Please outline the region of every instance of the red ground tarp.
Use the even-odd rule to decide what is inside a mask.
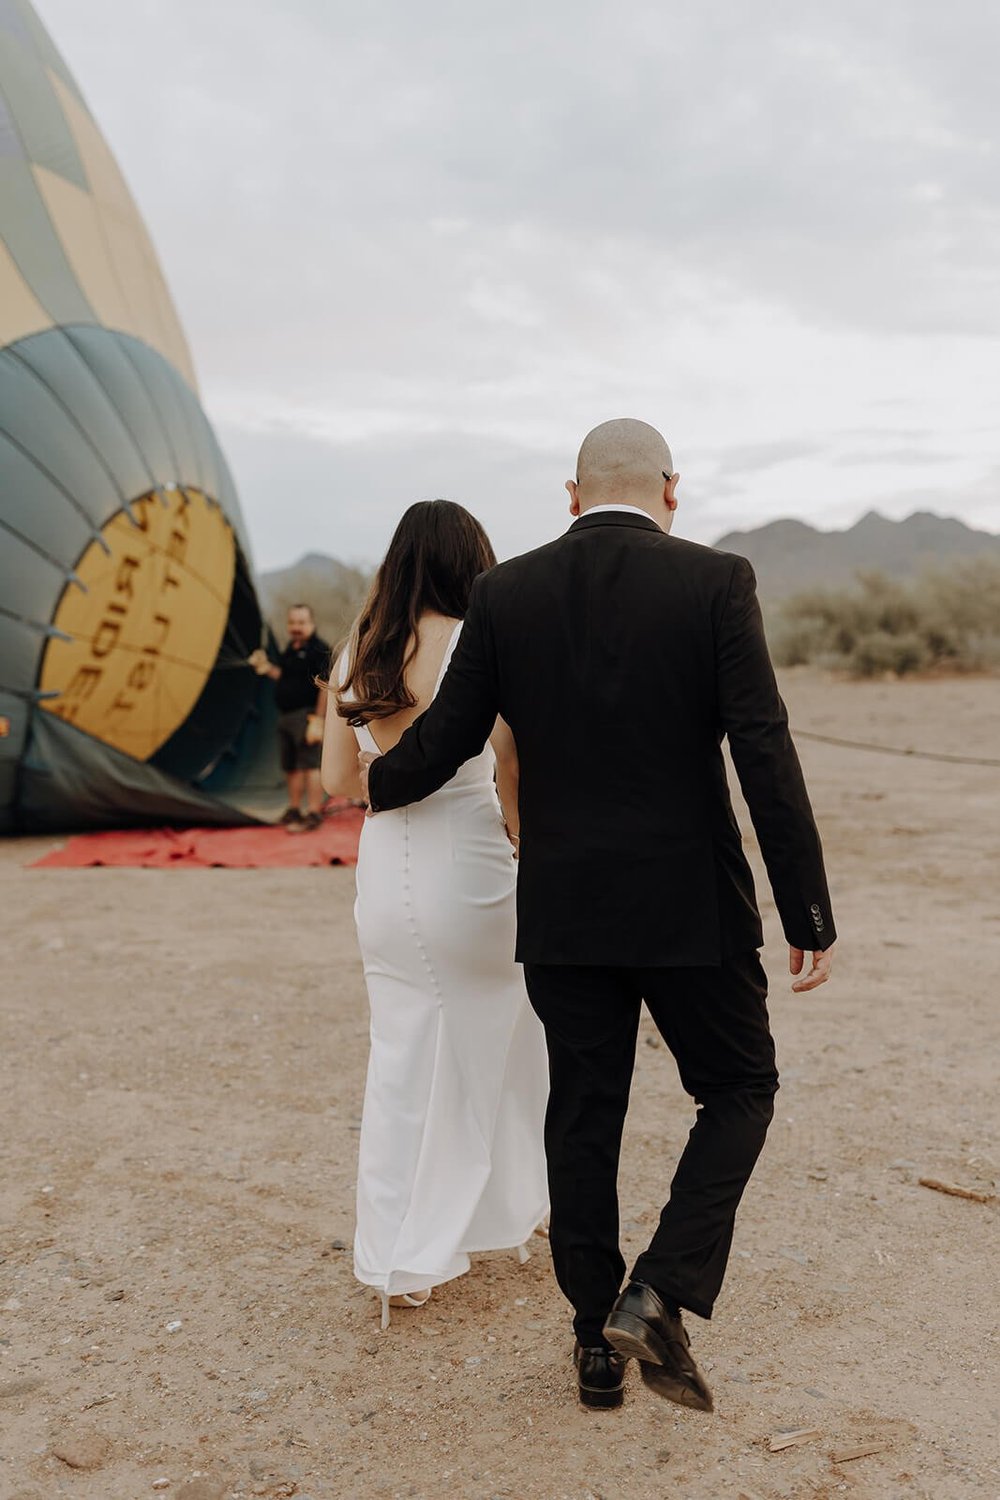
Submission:
[[[364,810],[348,806],[326,815],[320,828],[312,832],[293,834],[279,826],[108,831],[72,836],[65,845],[36,860],[31,868],[73,868],[101,866],[167,868],[172,866],[246,868],[355,865]]]

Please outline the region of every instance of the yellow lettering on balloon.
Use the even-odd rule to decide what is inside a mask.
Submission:
[[[153,755],[188,718],[214,665],[226,628],[237,553],[233,533],[222,512],[195,489],[172,491],[168,507],[154,493],[142,497],[131,505],[132,520],[122,510],[102,529],[102,543],[92,542],[74,570],[84,587],[66,586],[52,624],[69,639],[49,638],[42,664],[38,687],[45,693],[58,694],[42,703],[42,708],[71,722],[86,733],[143,761]]]
[[[99,659],[108,655],[112,650],[120,634],[120,627],[117,622],[105,619],[100,622],[92,638],[90,647],[92,656]]]

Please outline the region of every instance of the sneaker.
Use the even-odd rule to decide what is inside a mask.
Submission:
[[[298,823],[302,821],[302,815],[299,808],[289,806],[282,815],[279,821],[279,825],[288,826]]]
[[[319,813],[310,811],[295,823],[289,825],[288,831],[292,833],[305,833],[314,831],[320,827],[323,821],[322,817]]]

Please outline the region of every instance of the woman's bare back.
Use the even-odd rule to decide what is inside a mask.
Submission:
[[[405,669],[405,685],[416,700],[415,704],[387,717],[371,721],[368,727],[380,751],[385,753],[396,745],[406,730],[429,706],[434,696],[445,654],[460,620],[428,612],[419,619],[415,653]],[[415,641],[412,636],[407,646],[407,653],[413,651]]]
[[[366,727],[372,742],[380,753],[385,753],[396,745],[405,732],[433,701],[446,654],[459,622],[456,618],[426,612],[419,620],[415,653],[405,672],[406,685],[416,700],[414,705],[384,718],[369,721]],[[354,729],[331,708],[327,713],[324,740],[322,783],[327,793],[357,798],[362,792],[358,776],[357,746]],[[496,761],[497,789],[510,835],[515,841],[519,830],[517,787],[518,771],[516,749],[510,729],[499,719],[490,737]],[[343,658],[338,666],[338,674],[343,681]],[[407,650],[413,650],[414,641],[411,637]]]

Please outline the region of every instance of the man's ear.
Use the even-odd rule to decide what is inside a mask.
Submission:
[[[664,486],[664,502],[667,508],[670,512],[674,512],[678,507],[678,502],[675,493],[678,482],[680,477],[678,473],[673,473]]]
[[[574,481],[570,480],[565,482],[565,487],[570,497],[570,513],[575,517],[579,517],[580,513],[580,505],[578,484]]]

